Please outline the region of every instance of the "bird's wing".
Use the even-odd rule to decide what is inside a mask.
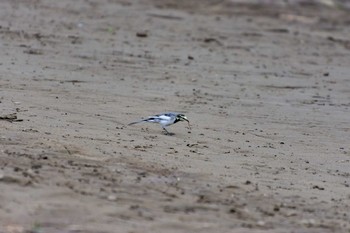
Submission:
[[[149,118],[156,118],[163,121],[167,121],[172,120],[175,116],[175,115],[164,113],[166,114],[160,114]]]

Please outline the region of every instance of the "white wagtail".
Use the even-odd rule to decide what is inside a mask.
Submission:
[[[168,131],[167,131],[165,127],[169,126],[181,121],[187,121],[188,123],[189,129],[190,127],[189,121],[187,118],[184,114],[172,112],[166,112],[168,113],[163,113],[152,116],[149,116],[148,118],[138,121],[130,123],[127,125],[131,125],[144,122],[159,123],[162,127],[165,130],[166,134],[170,135],[173,134]]]

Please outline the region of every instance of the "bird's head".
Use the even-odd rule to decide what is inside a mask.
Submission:
[[[185,115],[183,114],[178,114],[176,118],[177,118],[178,121],[185,121],[189,122],[189,121]]]

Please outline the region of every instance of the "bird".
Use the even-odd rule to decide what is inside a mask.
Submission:
[[[132,125],[144,122],[157,123],[159,123],[160,124],[167,135],[173,135],[173,133],[170,133],[166,128],[166,127],[174,124],[181,121],[187,121],[188,123],[189,129],[190,127],[189,121],[185,115],[181,113],[171,112],[165,112],[167,113],[163,113],[147,117],[147,118],[137,121],[129,123],[128,125]]]

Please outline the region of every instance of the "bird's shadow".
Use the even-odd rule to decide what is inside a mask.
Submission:
[[[172,136],[177,135],[175,133],[169,132],[163,132],[164,135],[168,136]]]

